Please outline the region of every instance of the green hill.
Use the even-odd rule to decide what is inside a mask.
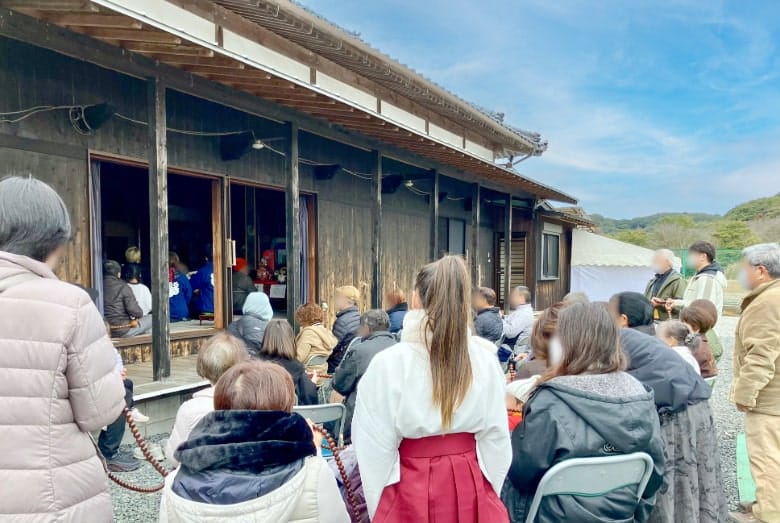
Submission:
[[[599,230],[602,234],[611,235],[624,231],[650,229],[662,222],[679,217],[684,216],[691,218],[695,223],[709,223],[721,219],[721,216],[712,214],[700,213],[670,213],[659,213],[648,216],[626,219],[613,219],[597,214],[591,214],[590,216],[597,225]]]
[[[725,214],[725,218],[729,220],[742,221],[751,221],[761,219],[767,219],[780,217],[780,193],[773,196],[752,200],[737,206],[732,209]]]

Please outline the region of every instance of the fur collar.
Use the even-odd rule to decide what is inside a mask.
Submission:
[[[194,471],[227,469],[258,473],[270,467],[288,464],[306,457],[316,455],[312,432],[304,418],[297,414],[277,411],[213,411],[203,418],[193,430],[188,440],[181,445],[174,455],[182,467]]]

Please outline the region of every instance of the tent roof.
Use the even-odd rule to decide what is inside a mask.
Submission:
[[[594,266],[649,267],[654,250],[652,250],[589,232],[579,229],[573,229],[571,262],[572,266],[581,266],[585,265]]]

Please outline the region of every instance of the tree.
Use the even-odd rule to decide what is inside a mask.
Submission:
[[[629,243],[643,247],[648,247],[650,240],[649,234],[644,230],[637,229],[635,230],[627,230],[618,232],[612,236],[618,240],[624,242]]]
[[[685,249],[692,243],[697,240],[706,239],[703,235],[700,226],[699,229],[691,216],[683,215],[673,215],[662,218],[653,229],[650,245],[657,248],[667,248],[675,250]]]
[[[752,231],[759,237],[762,242],[776,242],[780,241],[780,217],[776,218],[766,219],[749,222],[749,225]]]
[[[747,223],[733,220],[724,220],[717,223],[713,237],[717,244],[717,247],[721,249],[742,249],[753,244],[758,243],[762,240],[752,231]]]

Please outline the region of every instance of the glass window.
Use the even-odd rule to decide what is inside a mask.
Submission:
[[[558,279],[560,276],[560,235],[554,234],[544,233],[542,239],[542,273],[541,275],[542,279]]]

